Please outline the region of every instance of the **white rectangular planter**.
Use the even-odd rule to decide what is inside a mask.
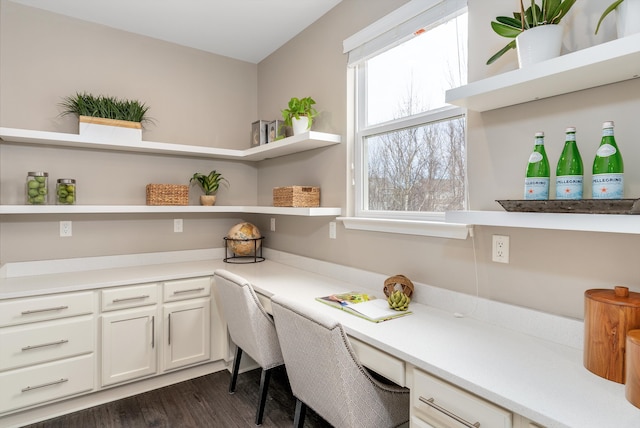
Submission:
[[[100,141],[114,141],[125,142],[129,141],[136,142],[142,141],[142,128],[140,123],[136,122],[85,116],[79,116],[79,134],[90,139]]]

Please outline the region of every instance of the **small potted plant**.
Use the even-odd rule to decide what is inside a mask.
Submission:
[[[221,183],[224,182],[228,185],[228,180],[215,170],[213,170],[207,175],[200,173],[195,173],[190,180],[190,183],[197,182],[200,186],[205,194],[200,196],[200,205],[209,206],[215,205],[217,192]]]
[[[294,97],[290,99],[287,109],[282,110],[282,114],[285,124],[285,125],[293,127],[293,134],[297,135],[305,132],[311,128],[313,122],[313,118],[318,115],[313,105],[317,103],[311,97],[307,97],[300,99]]]
[[[635,33],[640,32],[640,22],[637,15],[640,13],[640,0],[616,0],[605,9],[598,22],[595,32],[597,35],[601,24],[605,17],[615,9],[617,14],[616,20],[617,34],[618,38],[624,37]]]
[[[85,93],[77,93],[73,96],[64,97],[60,105],[63,109],[61,116],[76,115],[79,120],[79,131],[81,135],[93,137],[103,137],[111,139],[124,139],[141,140],[143,124],[153,122],[147,115],[149,107],[140,101],[134,100],[126,100],[105,96],[96,96]]]
[[[523,1],[520,0],[520,12],[514,12],[513,17],[499,16],[491,24],[492,29],[500,36],[514,39],[495,54],[487,61],[487,65],[491,64],[508,51],[517,47],[520,67],[560,55],[563,29],[557,25],[567,13],[577,0],[542,0],[541,8],[535,1],[531,0],[531,6],[525,10]],[[545,37],[545,39],[529,40],[534,37]],[[526,52],[531,52],[531,57],[525,56]],[[522,46],[526,42],[530,43],[529,47]],[[538,52],[538,49],[544,49],[544,52]]]

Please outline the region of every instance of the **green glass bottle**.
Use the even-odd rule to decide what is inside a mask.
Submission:
[[[602,132],[602,138],[593,163],[592,195],[593,199],[622,199],[624,196],[624,166],[622,156],[617,146],[614,136],[614,124],[611,120],[603,123]]]
[[[569,200],[582,199],[583,195],[583,163],[577,146],[576,137],[576,127],[567,127],[566,132],[565,144],[557,164],[556,173],[556,199],[563,200]]]
[[[537,132],[535,135],[535,143],[533,151],[530,155],[526,171],[524,191],[524,200],[548,200],[549,190],[550,169],[548,160],[544,145],[544,132]]]

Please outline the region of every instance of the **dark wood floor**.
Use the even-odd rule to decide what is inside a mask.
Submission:
[[[228,394],[229,372],[223,371],[95,407],[27,426],[31,428],[90,428],[95,427],[106,428],[173,427],[186,428],[219,427],[223,428],[254,427],[255,412],[257,407],[260,370],[256,369],[239,375],[235,394]],[[292,427],[295,401],[291,393],[284,368],[278,368],[273,371],[262,427]],[[308,408],[305,426],[311,428],[326,428],[331,426]]]

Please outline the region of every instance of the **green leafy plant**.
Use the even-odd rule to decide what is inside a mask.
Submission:
[[[86,116],[145,123],[154,121],[146,116],[149,109],[147,105],[136,100],[124,100],[113,97],[101,96],[96,96],[85,93],[77,93],[73,96],[64,97],[60,105],[64,109],[61,115],[63,116],[71,114],[79,116]]]
[[[317,112],[313,106],[316,102],[311,97],[307,97],[300,99],[294,97],[290,99],[287,109],[282,110],[282,114],[284,121],[287,126],[292,126],[292,118],[300,119],[300,116],[306,116],[309,118],[308,129],[310,129],[313,121],[313,118],[317,116]]]
[[[600,26],[605,17],[619,6],[624,0],[616,0],[616,1],[606,8],[599,20],[596,27],[595,34],[597,34]]]
[[[190,184],[195,181],[199,184],[206,195],[212,195],[216,193],[221,183],[223,182],[229,185],[228,180],[215,170],[213,170],[207,175],[200,173],[195,173],[190,180]]]
[[[490,58],[487,62],[487,65],[491,64],[508,51],[516,48],[516,43],[515,38],[522,32],[537,26],[545,25],[558,24],[574,4],[577,0],[542,0],[541,7],[536,4],[535,0],[531,0],[531,5],[525,10],[524,5],[522,0],[520,0],[520,12],[514,12],[513,17],[499,16],[491,24],[492,29],[499,35],[508,38],[514,39]]]

